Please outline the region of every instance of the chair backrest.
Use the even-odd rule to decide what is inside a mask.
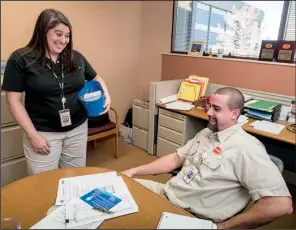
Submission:
[[[279,158],[272,155],[269,155],[271,160],[272,162],[273,160],[273,162],[278,168],[281,174],[282,172],[283,174],[284,165],[282,161],[282,160],[279,159]]]

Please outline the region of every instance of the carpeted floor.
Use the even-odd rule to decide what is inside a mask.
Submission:
[[[88,146],[87,166],[96,166],[105,168],[112,169],[119,172],[127,169],[133,167],[151,162],[157,158],[156,156],[152,156],[146,152],[132,145],[125,146],[120,142],[120,156],[118,160],[115,159],[114,154],[115,152],[112,139],[108,139],[105,141],[97,142],[97,146],[95,150],[92,148],[92,144]],[[147,176],[139,177],[137,178],[149,179],[157,181],[163,183],[167,182],[172,176],[169,174],[164,174],[162,175],[152,176]]]
[[[114,156],[115,151],[114,146],[114,139],[106,139],[106,140],[98,142],[96,149],[93,149],[91,143],[90,143],[88,147],[87,166],[96,166],[111,169],[119,172],[129,168],[137,166],[142,164],[146,164],[158,158],[150,155],[148,153],[132,145],[125,146],[121,141],[120,146],[120,157],[116,160]],[[290,191],[294,199],[294,211],[292,215],[286,216],[279,219],[269,224],[264,226],[264,228],[283,229],[296,229],[296,188],[292,186],[289,186]],[[171,178],[171,174],[165,174],[161,175],[154,175],[139,177],[136,178],[141,178],[148,179],[164,183]]]

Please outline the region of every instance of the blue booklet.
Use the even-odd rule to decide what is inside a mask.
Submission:
[[[115,196],[110,193],[98,188],[97,188],[80,197],[81,201],[82,200],[93,207],[94,208],[98,209],[109,210],[119,203],[120,201],[121,203],[121,199]]]
[[[249,112],[247,113],[251,115],[252,115],[266,119],[271,119],[272,115],[272,113],[265,112],[257,110],[249,109],[245,111]]]

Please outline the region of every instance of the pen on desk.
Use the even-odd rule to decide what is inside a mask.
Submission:
[[[93,209],[99,211],[103,213],[109,214],[113,214],[114,212],[107,210],[103,208],[93,207]]]

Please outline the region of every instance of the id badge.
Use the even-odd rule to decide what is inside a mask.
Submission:
[[[187,183],[188,183],[195,177],[198,172],[198,169],[194,168],[196,167],[191,167],[186,173],[184,177],[183,176],[183,180]]]
[[[71,120],[70,111],[69,109],[65,109],[63,110],[59,110],[59,112],[61,124],[62,127],[70,126],[72,124]]]

